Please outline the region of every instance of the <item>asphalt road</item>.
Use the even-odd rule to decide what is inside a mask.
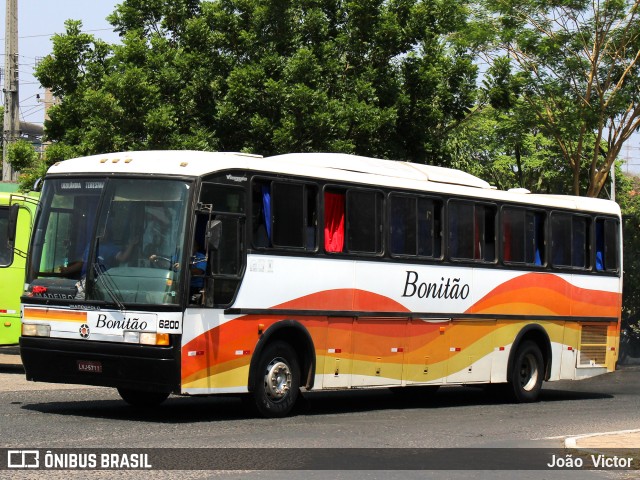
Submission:
[[[509,404],[482,388],[464,387],[443,387],[433,396],[419,390],[397,395],[386,389],[348,392],[321,392],[308,394],[293,416],[283,419],[263,419],[252,416],[237,398],[214,397],[198,398],[172,397],[159,408],[147,411],[128,408],[113,389],[28,383],[18,369],[0,370],[0,447],[43,449],[76,448],[268,448],[271,455],[291,455],[291,448],[378,449],[403,448],[477,449],[530,448],[563,448],[565,438],[589,433],[640,428],[640,366],[631,366],[607,375],[576,382],[546,383],[539,403],[521,405]],[[483,478],[490,472],[492,478],[513,478],[513,472],[425,471],[384,472],[364,470],[360,471],[304,471],[304,478]],[[217,472],[192,471],[186,472],[91,472],[91,478],[151,478],[283,478],[300,478],[300,472],[267,471]],[[634,471],[550,471],[546,472],[517,472],[519,478],[637,478]],[[89,472],[47,472],[46,478],[87,478]],[[12,472],[11,478],[36,478],[33,473]]]

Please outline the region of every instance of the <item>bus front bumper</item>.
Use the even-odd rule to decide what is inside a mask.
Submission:
[[[180,356],[178,348],[123,344],[22,336],[19,341],[22,361],[28,380],[43,382],[77,384],[179,393],[180,389]]]

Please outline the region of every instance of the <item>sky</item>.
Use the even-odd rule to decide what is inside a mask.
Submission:
[[[110,43],[118,42],[118,37],[106,19],[122,0],[18,0],[19,71],[20,93],[20,117],[21,121],[43,125],[44,119],[44,104],[37,101],[36,94],[44,99],[44,91],[33,75],[35,65],[38,59],[44,57],[52,51],[51,38],[54,33],[64,33],[64,23],[67,19],[82,20],[83,30]],[[622,170],[640,175],[640,135],[635,135],[623,148],[621,156],[626,162]],[[1,60],[0,65],[4,70],[4,31],[6,7],[5,2],[0,3],[0,28],[4,29],[0,37],[0,50]]]
[[[37,93],[44,99],[44,90],[33,75],[36,61],[52,52],[51,38],[53,34],[65,32],[64,23],[67,19],[82,20],[83,30],[110,43],[116,42],[119,38],[105,18],[114,11],[115,7],[122,0],[18,0],[18,36],[20,117],[21,121],[43,125],[44,118],[44,104],[38,102],[36,98]],[[0,27],[2,31],[0,43],[1,67],[4,72],[5,50],[4,34],[6,11],[6,1],[1,1],[0,6]],[[3,76],[1,85],[5,85]],[[1,103],[4,104],[4,96]]]

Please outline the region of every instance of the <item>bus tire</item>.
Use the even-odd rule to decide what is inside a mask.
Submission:
[[[263,417],[274,418],[283,417],[290,413],[294,406],[299,395],[300,377],[300,370],[297,354],[290,345],[281,341],[276,341],[266,347],[259,359],[256,378],[253,388],[253,396],[257,410]]]
[[[140,407],[154,407],[159,405],[166,400],[169,395],[169,392],[159,392],[143,391],[124,388],[118,388],[117,390],[122,399],[131,406]]]
[[[511,378],[509,386],[509,392],[512,399],[518,403],[522,403],[535,402],[538,398],[541,389],[544,376],[544,363],[541,351],[537,344],[532,341],[526,341],[518,346],[511,369]]]

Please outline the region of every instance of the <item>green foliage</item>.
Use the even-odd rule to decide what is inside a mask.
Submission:
[[[543,0],[486,0],[477,4],[475,22],[467,38],[481,49],[496,72],[509,76],[504,55],[512,60],[511,67],[519,73],[521,96],[543,133],[554,140],[571,172],[573,194],[584,192],[589,196],[599,196],[606,183],[608,174],[623,145],[640,125],[640,100],[638,93],[640,86],[640,36],[639,2],[632,0],[605,0],[600,2]],[[490,92],[491,102],[508,103],[511,91],[506,83],[498,81]]]
[[[449,162],[444,146],[453,129],[467,116],[475,100],[477,69],[469,52],[457,42],[457,33],[464,28],[467,14],[464,0],[371,0],[363,1],[335,0],[212,0],[208,1],[184,0],[124,0],[109,18],[123,40],[121,45],[107,45],[80,31],[80,22],[67,21],[67,33],[53,37],[53,53],[37,68],[36,77],[63,101],[49,111],[51,119],[46,125],[48,139],[72,147],[78,155],[118,150],[172,148],[195,148],[209,150],[232,150],[270,154],[293,151],[337,151],[433,163]]]
[[[38,156],[30,142],[20,139],[13,143],[9,144],[7,155],[8,163],[17,171],[23,171],[33,166],[36,161]]]
[[[640,256],[636,254],[640,249],[640,177],[634,176],[622,175],[618,165],[616,176],[616,197],[621,207],[623,214],[623,236],[624,268],[623,291],[623,318],[637,321],[640,317],[640,270]]]

